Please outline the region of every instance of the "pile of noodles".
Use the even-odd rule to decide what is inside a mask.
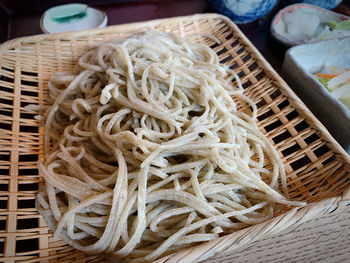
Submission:
[[[104,44],[82,56],[74,73],[56,73],[49,82],[49,89],[52,105],[45,115],[45,161],[39,164],[39,172],[46,180],[37,197],[37,206],[57,238],[61,238],[81,251],[137,262],[151,261],[163,255],[197,244],[266,220],[272,217],[278,205],[302,205],[302,203],[287,200],[280,192],[287,193],[286,180],[283,165],[275,149],[258,129],[255,121],[257,108],[244,94],[238,78],[227,66],[221,65],[215,52],[206,46],[188,42],[173,34],[150,31],[145,34]],[[238,106],[234,101],[248,104],[252,110],[251,115],[237,110]],[[235,78],[238,87],[231,86]]]

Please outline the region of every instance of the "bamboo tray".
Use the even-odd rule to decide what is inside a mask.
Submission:
[[[303,208],[286,209],[285,212],[265,222],[176,253],[160,259],[156,262],[188,262],[201,261],[221,252],[226,252],[258,239],[311,219],[319,215],[339,210],[350,203],[350,158],[319,122],[264,59],[249,41],[228,18],[214,14],[205,14],[182,17],[109,27],[102,29],[47,35],[41,35],[16,39],[0,45],[0,223],[0,261],[13,262],[99,262],[106,261],[94,255],[87,255],[74,249],[61,241],[53,241],[52,234],[35,208],[34,203],[39,184],[44,182],[38,174],[36,162],[43,157],[43,127],[34,118],[35,112],[29,112],[25,105],[32,104],[42,106],[46,104],[47,90],[47,83],[51,75],[57,71],[70,71],[80,55],[99,44],[114,38],[122,37],[151,28],[175,32],[183,36],[193,36],[190,40],[201,42],[210,46],[218,53],[221,61],[229,66],[239,74],[247,95],[257,104],[259,109],[258,120],[259,127],[278,150],[285,166],[291,199],[308,201],[308,205]],[[207,33],[214,36],[222,42],[218,44],[206,37]]]

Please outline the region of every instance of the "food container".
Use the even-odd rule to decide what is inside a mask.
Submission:
[[[313,74],[322,71],[325,66],[333,66],[340,69],[350,68],[350,36],[342,39],[337,39],[301,45],[292,48],[287,51],[283,64],[282,71],[282,75],[287,82],[317,117],[344,148],[350,154],[350,110],[343,104],[333,97],[327,89],[315,78]]]
[[[333,32],[325,31],[329,21],[341,22],[350,19],[350,17],[336,13],[320,7],[308,4],[294,4],[286,7],[278,12],[273,19],[270,28],[271,33],[274,38],[286,46],[292,46],[312,42],[316,42],[330,38],[334,38],[343,37],[350,34],[350,30],[334,31]],[[288,24],[286,18],[287,15],[294,11],[301,12],[301,18],[293,18],[293,24]],[[296,31],[289,35],[287,26],[288,25],[296,28],[289,28]],[[318,25],[310,25],[310,23],[316,23],[318,20]],[[309,32],[312,36],[308,35]],[[312,21],[316,19],[317,21]]]
[[[301,3],[305,3],[314,5],[327,9],[332,9],[337,7],[342,1],[343,0],[283,0],[284,3],[292,4]]]
[[[170,31],[212,47],[219,55],[220,60],[232,69],[239,75],[246,94],[258,107],[258,126],[279,153],[285,168],[290,199],[307,201],[306,207],[291,208],[287,206],[270,220],[172,254],[160,258],[155,262],[195,262],[204,260],[220,253],[231,251],[244,245],[310,220],[320,215],[342,210],[350,201],[350,158],[324,127],[272,68],[250,42],[228,18],[214,14],[202,14],[192,16],[172,18],[89,30],[32,36],[12,40],[0,45],[0,81],[2,101],[0,105],[1,149],[1,181],[3,190],[0,196],[0,214],[5,226],[0,241],[3,245],[0,254],[3,261],[12,262],[18,261],[25,262],[107,262],[96,255],[89,255],[76,250],[61,240],[54,240],[52,233],[36,209],[34,202],[39,185],[43,183],[43,179],[38,175],[37,161],[43,159],[43,125],[33,117],[38,113],[26,106],[31,103],[41,107],[47,104],[48,92],[48,81],[55,71],[72,71],[78,58],[89,50],[106,41],[127,36],[154,28],[163,31]]]
[[[248,23],[253,21],[265,15],[272,10],[275,5],[277,4],[278,0],[247,0],[243,1],[237,0],[233,0],[229,1],[225,0],[208,0],[210,7],[217,12],[227,16],[236,23]]]
[[[89,29],[96,28],[101,28],[106,27],[107,23],[107,17],[106,13],[97,9],[88,6],[84,4],[67,4],[53,7],[47,10],[42,16],[40,22],[40,27],[44,33],[57,33],[69,31]]]

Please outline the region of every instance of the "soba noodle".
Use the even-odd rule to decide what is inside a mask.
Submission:
[[[56,73],[49,82],[49,92],[53,102],[45,117],[45,161],[39,163],[39,171],[46,181],[37,197],[37,206],[57,238],[62,238],[77,249],[89,253],[97,253],[113,258],[124,258],[128,261],[141,262],[153,260],[161,256],[175,251],[266,220],[272,217],[278,205],[303,205],[303,202],[288,201],[285,172],[278,154],[268,140],[259,130],[255,122],[257,111],[255,104],[244,94],[238,76],[226,66],[221,64],[215,52],[205,45],[187,42],[174,34],[150,31],[142,35],[106,43],[81,56],[74,73]],[[251,114],[238,110],[240,102],[251,108]],[[232,87],[234,78],[239,85]]]

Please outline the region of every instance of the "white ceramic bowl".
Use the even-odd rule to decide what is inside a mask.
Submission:
[[[318,15],[320,22],[316,31],[316,35],[322,32],[325,28],[328,23],[328,21],[332,20],[336,22],[339,22],[350,19],[350,17],[333,12],[323,8],[308,4],[294,4],[286,7],[278,12],[273,19],[271,24],[270,29],[272,36],[283,44],[287,46],[292,46],[306,43],[311,42],[316,42],[320,40],[311,40],[306,38],[301,40],[293,38],[287,31],[287,27],[286,23],[284,19],[286,14],[298,9],[308,13]],[[300,27],[304,27],[306,25],[300,24]]]
[[[107,16],[104,12],[94,8],[89,7],[83,4],[68,4],[54,7],[49,9],[42,15],[40,23],[41,28],[44,33],[58,33],[62,32],[80,30],[96,28],[101,28],[106,27],[107,23]],[[82,10],[83,16],[73,19],[65,19],[63,14],[67,13],[67,18],[69,14],[74,14],[75,10]],[[62,14],[61,19],[55,19],[54,14],[57,14],[59,12]]]
[[[323,66],[327,66],[331,65],[338,68],[350,68],[350,37],[346,37],[342,39],[325,40],[320,42],[301,45],[290,48],[287,52],[283,63],[282,72],[283,77],[291,87],[316,116],[324,125],[348,153],[350,153],[350,110],[344,105],[332,96],[329,92],[312,74],[323,71]]]

